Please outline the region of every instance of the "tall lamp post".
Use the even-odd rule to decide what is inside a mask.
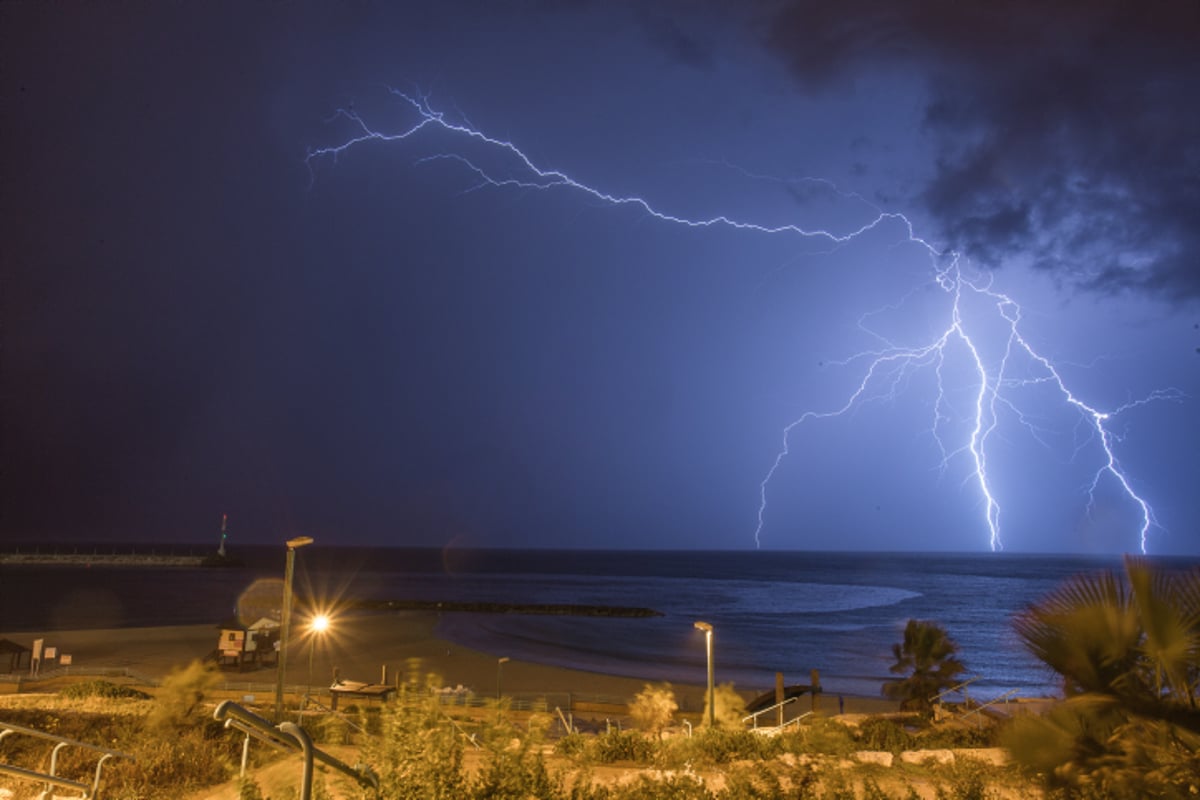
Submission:
[[[709,722],[710,728],[715,728],[715,704],[713,658],[713,628],[711,624],[703,621],[698,621],[694,623],[695,629],[704,631],[706,640],[707,668],[707,689],[709,713]]]
[[[328,629],[330,624],[330,620],[328,616],[324,614],[317,614],[310,622],[309,630],[310,642],[308,665],[308,678],[306,686],[306,698],[311,694],[315,645],[318,637],[324,634]]]
[[[286,665],[291,609],[293,596],[292,589],[296,549],[313,543],[312,537],[302,536],[287,540],[287,555],[281,615],[280,634],[280,647],[277,663],[274,722],[278,724],[282,722],[283,714],[283,693]]]

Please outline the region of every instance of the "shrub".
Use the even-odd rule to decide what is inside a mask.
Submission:
[[[858,730],[858,739],[863,748],[868,750],[887,751],[897,754],[907,749],[911,749],[913,738],[904,728],[892,720],[876,717],[872,717],[863,721]]]
[[[730,770],[726,779],[726,787],[719,795],[720,800],[806,800],[812,797],[811,788],[815,779],[811,769],[806,767],[801,771],[793,771],[788,776],[788,786],[784,785],[777,770],[761,764],[745,767],[735,767]]]
[[[859,748],[849,730],[842,724],[826,719],[819,719],[812,723],[801,726],[796,732],[785,737],[783,746],[795,752],[845,756]]]
[[[640,763],[650,763],[654,755],[654,748],[652,743],[643,737],[633,732],[613,730],[605,734],[596,736],[593,745],[594,759],[601,763],[611,763],[619,761],[630,761]]]
[[[146,719],[148,727],[159,732],[178,727],[186,723],[203,700],[207,692],[214,688],[220,679],[211,665],[203,663],[197,660],[190,663],[187,667],[174,669],[164,680],[156,694],[155,705]]]
[[[822,791],[819,796],[821,800],[858,800],[854,788],[843,774],[834,774],[822,780]]]
[[[572,732],[561,738],[555,743],[555,750],[557,754],[570,758],[574,758],[586,756],[587,744],[587,739],[584,735],[577,732]]]
[[[238,800],[264,800],[261,790],[257,783],[252,778],[244,777],[239,782],[239,788]]]
[[[678,775],[655,779],[642,775],[635,781],[617,788],[612,796],[612,800],[715,800],[715,797],[699,779],[688,775]]]
[[[364,761],[373,765],[380,778],[380,795],[391,800],[458,800],[466,796],[466,782],[462,771],[463,747],[458,731],[443,719],[436,698],[414,694],[409,687],[403,685],[395,700],[381,711],[378,718],[379,734],[369,738],[364,749]]]
[[[996,800],[998,794],[988,790],[985,780],[978,769],[958,769],[951,782],[948,789],[943,786],[937,786],[936,795],[937,800]]]
[[[534,741],[526,739],[507,747],[491,750],[486,764],[480,771],[472,787],[472,795],[480,800],[528,800],[533,797],[542,800],[553,800],[563,795],[560,785],[552,781],[540,753],[535,750]]]
[[[138,738],[129,752],[137,758],[137,762],[115,759],[105,765],[105,797],[132,798],[139,800],[167,800],[182,797],[188,793],[227,780],[233,764],[232,750],[240,750],[240,741],[235,737],[228,737],[218,723],[212,722],[179,728],[170,736],[156,735],[151,732]]]
[[[662,684],[656,687],[646,683],[642,692],[638,693],[629,709],[630,716],[639,728],[660,738],[663,729],[669,725],[678,707],[673,690],[669,684]]]
[[[991,725],[981,728],[971,728],[939,726],[922,733],[915,737],[915,741],[918,746],[926,749],[943,748],[972,748],[996,746],[999,738],[998,727]]]
[[[745,701],[736,691],[732,683],[725,683],[714,687],[713,696],[715,715],[715,723],[717,727],[740,728],[744,727],[742,721],[745,715]],[[707,723],[709,716],[709,698],[706,692],[703,720]]]
[[[861,789],[861,800],[891,800],[891,796],[879,786],[877,782],[870,778],[864,778]]]
[[[349,744],[351,737],[352,727],[346,719],[337,714],[327,714],[309,718],[305,723],[305,728],[315,743],[324,744]]]
[[[765,737],[744,729],[740,730],[717,729],[704,731],[692,738],[698,757],[705,762],[715,764],[722,764],[737,760],[756,758],[760,759],[770,757],[781,751],[777,737]]]
[[[66,686],[59,693],[64,697],[77,700],[95,697],[110,699],[149,699],[151,695],[131,687],[118,685],[105,680],[91,680]]]

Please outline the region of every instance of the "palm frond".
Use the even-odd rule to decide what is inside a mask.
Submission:
[[[1140,625],[1144,635],[1142,650],[1148,672],[1153,675],[1153,690],[1160,696],[1192,705],[1194,701],[1190,679],[1200,661],[1200,617],[1194,616],[1188,607],[1186,577],[1154,567],[1142,559],[1126,558],[1126,568]]]

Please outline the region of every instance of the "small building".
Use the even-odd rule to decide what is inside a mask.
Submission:
[[[32,652],[30,648],[21,645],[7,639],[0,639],[0,673],[12,674],[29,672],[31,666]]]
[[[274,665],[278,656],[277,644],[279,640],[279,622],[268,618],[262,618],[247,627],[235,623],[222,625],[216,651],[217,663],[221,666],[235,666],[241,669],[248,665],[256,667]]]

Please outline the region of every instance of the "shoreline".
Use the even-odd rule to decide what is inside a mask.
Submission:
[[[385,673],[390,684],[399,676],[439,676],[443,687],[464,687],[481,696],[508,695],[565,695],[575,699],[625,703],[649,684],[657,684],[661,681],[518,660],[500,660],[502,656],[465,647],[436,635],[437,612],[420,610],[345,616],[334,630],[319,642],[294,631],[288,647],[286,684],[304,687],[309,679],[309,659],[312,663],[311,684],[317,693],[329,686],[335,668],[342,679],[378,683]],[[219,624],[207,623],[190,625],[70,630],[41,633],[0,633],[4,637],[28,648],[37,637],[56,650],[56,657],[70,655],[71,665],[63,669],[78,674],[108,668],[127,669],[155,680],[208,655],[218,644]],[[880,697],[825,693],[817,703],[826,714],[836,714],[840,695],[846,713],[884,713],[898,710],[896,702]],[[276,674],[275,667],[227,668],[220,670],[227,683],[273,684]],[[698,713],[703,707],[706,686],[671,681],[682,713]],[[60,665],[43,663],[42,675]]]
[[[456,613],[515,614],[557,616],[640,618],[663,616],[662,612],[646,607],[560,603],[551,604],[539,603],[520,603],[485,601],[390,600],[352,600],[345,603],[348,610],[371,612],[418,611]],[[312,607],[316,605],[310,598],[298,598],[298,603]]]

